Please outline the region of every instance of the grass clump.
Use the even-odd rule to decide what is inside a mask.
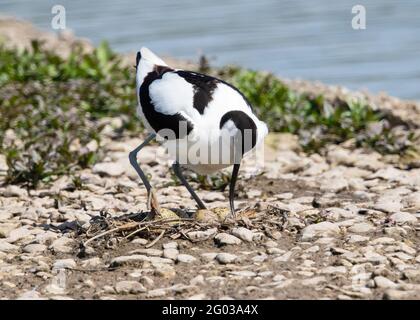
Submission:
[[[43,50],[39,42],[34,41],[30,50],[19,51],[0,47],[0,152],[6,155],[9,168],[7,183],[24,183],[31,187],[37,186],[39,182],[47,182],[59,175],[68,174],[79,168],[90,167],[102,154],[90,146],[100,142],[100,131],[104,125],[98,120],[105,117],[121,116],[127,119],[122,129],[137,130],[138,126],[132,117],[135,104],[135,96],[132,91],[134,81],[129,69],[120,67],[119,57],[113,53],[105,43],[100,46],[91,53],[83,54],[81,48],[76,48],[66,60],[49,51]]]

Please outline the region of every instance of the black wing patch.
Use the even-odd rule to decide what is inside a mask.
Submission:
[[[182,139],[192,131],[194,127],[193,124],[179,113],[171,115],[164,114],[156,111],[149,94],[149,86],[154,80],[161,79],[165,73],[173,71],[171,68],[163,66],[155,66],[154,71],[147,74],[139,90],[139,95],[143,113],[146,119],[151,126],[157,133],[161,130],[169,129],[175,133],[176,139]],[[186,122],[186,135],[182,127]]]
[[[216,78],[202,74],[193,72],[180,70],[175,72],[177,74],[188,82],[193,85],[194,90],[193,107],[201,114],[203,114],[205,109],[212,99],[213,97],[213,93],[216,88],[219,81]]]
[[[193,105],[194,108],[197,109],[200,114],[203,114],[205,109],[211,100],[212,100],[214,91],[219,83],[222,83],[228,86],[240,94],[251,110],[252,112],[253,110],[252,106],[242,92],[240,91],[234,86],[220,79],[211,76],[196,72],[180,70],[173,72],[180,76],[193,85],[195,91]]]

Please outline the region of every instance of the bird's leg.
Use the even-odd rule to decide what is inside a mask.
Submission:
[[[150,143],[150,141],[154,139],[156,135],[155,133],[151,133],[145,140],[145,141],[129,153],[129,159],[130,163],[136,171],[143,183],[148,193],[148,198],[147,205],[149,210],[154,211],[153,213],[159,213],[160,209],[155,192],[142,169],[140,167],[137,161],[137,155],[140,150],[145,146]]]
[[[234,205],[234,203],[235,187],[239,170],[240,166],[240,163],[235,163],[233,167],[233,169],[230,183],[229,194],[229,199],[230,205],[231,215],[234,219],[236,217]]]
[[[199,209],[206,209],[205,205],[204,204],[192,188],[185,178],[178,162],[174,162],[172,166],[173,170],[175,174],[181,182],[184,185],[198,205]]]

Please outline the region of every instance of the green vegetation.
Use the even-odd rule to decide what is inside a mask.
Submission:
[[[124,116],[127,120],[122,129],[136,130],[139,126],[133,118],[135,99],[132,88],[134,84],[132,70],[120,67],[120,62],[117,56],[113,54],[106,44],[101,45],[92,54],[82,54],[81,48],[76,48],[66,61],[53,53],[43,50],[38,42],[33,42],[31,50],[17,51],[0,47],[0,152],[6,155],[9,167],[8,182],[15,183],[24,183],[35,187],[40,181],[47,182],[56,176],[70,173],[79,168],[91,166],[101,154],[87,147],[92,140],[100,141],[99,133],[103,126],[98,120],[105,117]]]
[[[230,82],[240,89],[249,100],[252,105],[256,106],[256,113],[268,124],[270,131],[279,132],[286,132],[298,135],[303,149],[308,152],[319,152],[326,144],[339,143],[354,138],[358,146],[369,147],[383,153],[390,153],[401,154],[408,150],[411,145],[410,141],[413,137],[407,133],[404,139],[396,139],[396,131],[383,123],[386,116],[377,111],[373,111],[371,107],[362,101],[345,101],[337,99],[333,101],[326,101],[321,94],[317,96],[301,95],[297,94],[291,90],[277,78],[271,74],[229,67],[219,70],[217,75]],[[370,130],[372,126],[376,126],[376,130]]]
[[[112,52],[106,44],[101,45],[91,53],[83,53],[81,48],[75,48],[67,60],[43,49],[41,43],[33,42],[31,50],[18,51],[0,46],[0,152],[6,155],[9,168],[7,181],[11,183],[24,183],[33,188],[40,182],[47,182],[62,174],[71,174],[81,168],[88,167],[103,156],[101,150],[92,147],[98,142],[107,119],[118,116],[123,123],[115,132],[116,137],[124,131],[138,132],[142,129],[135,115],[136,103],[134,69],[122,65],[118,56]],[[314,97],[296,94],[273,75],[231,67],[212,69],[203,62],[201,67],[236,85],[254,105],[259,116],[267,122],[271,131],[288,132],[298,135],[305,151],[318,152],[328,143],[339,143],[353,138],[359,146],[370,147],[384,153],[403,153],[409,149],[411,136],[403,130],[389,127],[381,114],[373,110],[361,101],[326,101],[321,94]],[[223,179],[221,183],[198,177],[196,181],[210,188],[224,188],[228,182]]]

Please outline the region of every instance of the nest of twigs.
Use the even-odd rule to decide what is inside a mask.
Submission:
[[[186,217],[186,213],[177,215],[172,211],[167,209],[163,209],[163,215],[157,216],[148,212],[144,212],[117,217],[113,217],[109,214],[105,212],[91,220],[89,227],[85,228],[81,235],[85,240],[81,242],[79,255],[84,255],[86,248],[94,246],[97,247],[111,247],[117,244],[125,241],[129,241],[136,237],[139,237],[150,240],[144,247],[148,248],[152,247],[161,239],[165,236],[173,240],[181,238],[194,242],[204,241],[211,237],[196,239],[189,236],[189,233],[193,231],[206,231],[213,228],[226,230],[234,226],[243,226],[249,228],[258,229],[270,236],[271,231],[276,230],[283,230],[287,223],[287,213],[282,209],[272,206],[266,210],[258,212],[253,208],[247,208],[240,211],[235,219],[227,217],[222,218],[219,216],[214,219],[203,220],[199,210],[190,217]],[[214,211],[206,210],[202,214],[217,212],[219,208],[214,209]]]

